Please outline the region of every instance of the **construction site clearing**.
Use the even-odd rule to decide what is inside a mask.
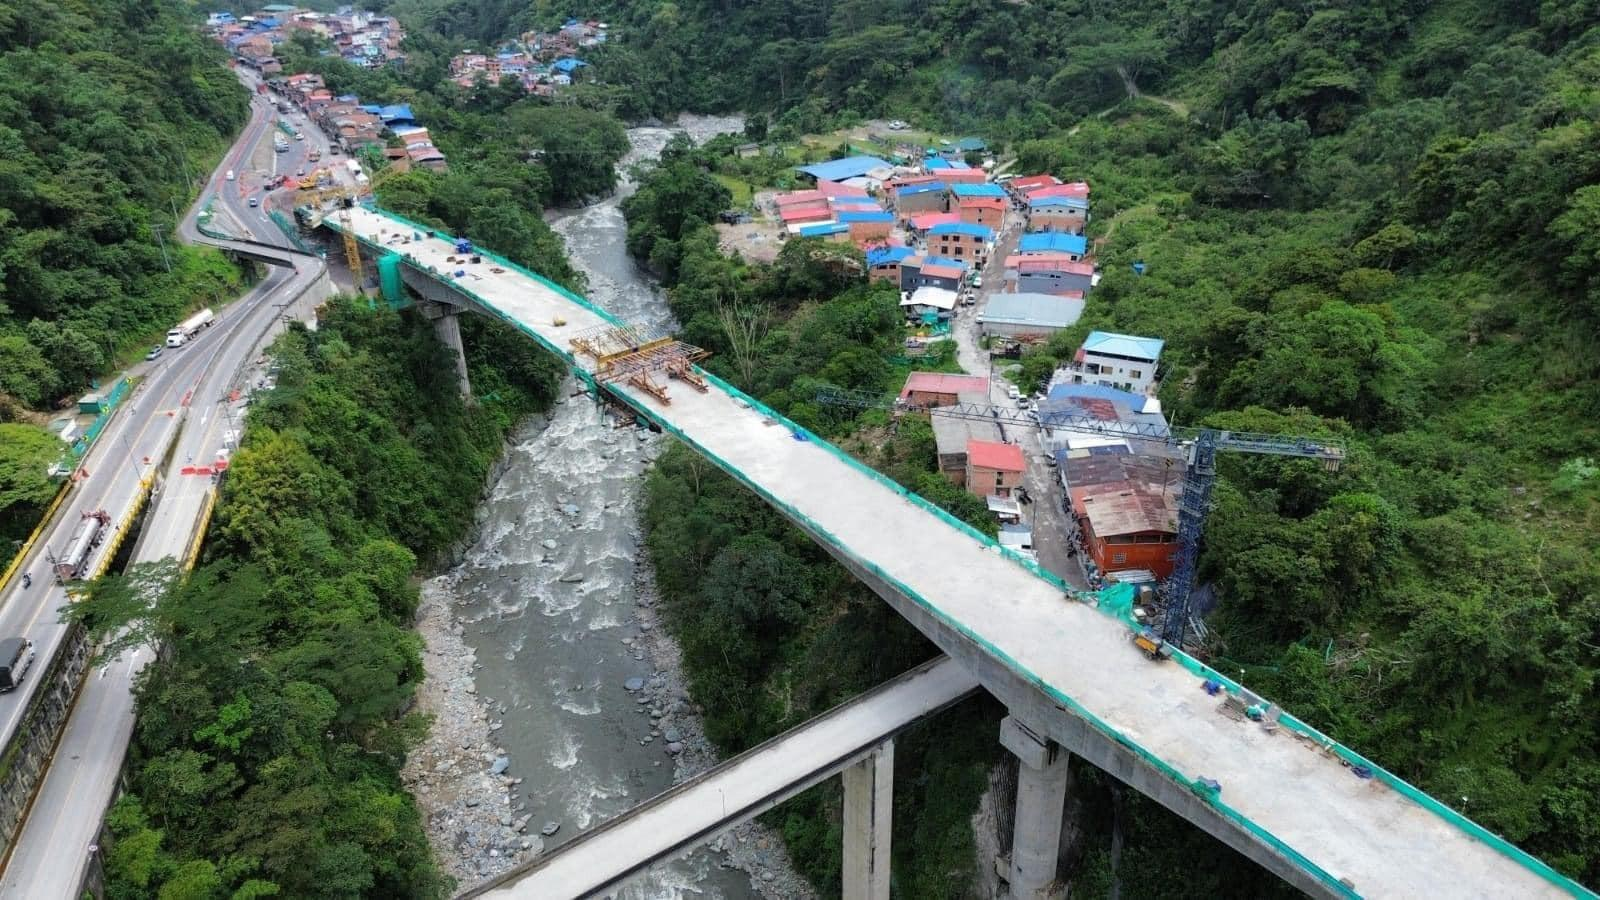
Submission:
[[[988,541],[936,514],[919,499],[711,377],[712,390],[676,392],[669,406],[629,381],[610,381],[605,388],[724,468],[840,554],[853,559],[1062,705],[1079,711],[1102,730],[1194,784],[1216,784],[1214,803],[1269,835],[1357,893],[1378,896],[1561,896],[1561,890],[1521,857],[1489,846],[1479,836],[1380,779],[1358,777],[1327,744],[1220,715],[1201,678],[1184,666],[1153,662],[1131,648],[1128,624],[1089,605],[1064,599],[1062,589]],[[514,270],[466,280],[447,262],[455,247],[443,237],[414,240],[399,250],[411,264],[460,289],[594,380],[601,361],[570,351],[571,335],[601,335],[622,326],[590,304],[548,282]],[[393,234],[414,232],[414,225],[359,206],[349,211],[348,224],[367,244],[383,249]]]

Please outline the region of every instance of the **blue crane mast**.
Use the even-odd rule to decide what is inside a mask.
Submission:
[[[1216,477],[1215,459],[1219,451],[1318,459],[1330,471],[1338,470],[1345,457],[1344,447],[1337,442],[1306,437],[1175,426],[1158,423],[1106,420],[1087,415],[1052,411],[1040,413],[1037,421],[1022,410],[981,403],[961,403],[932,407],[887,400],[878,395],[825,386],[815,397],[823,405],[868,409],[884,409],[898,414],[914,412],[1031,427],[1047,428],[1157,443],[1180,448],[1185,452],[1186,465],[1178,511],[1177,558],[1173,574],[1160,586],[1165,609],[1161,627],[1161,639],[1181,649],[1192,614],[1190,600],[1197,574],[1200,543]]]

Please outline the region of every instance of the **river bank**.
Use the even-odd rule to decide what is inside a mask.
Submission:
[[[476,539],[463,548],[456,565],[427,583],[418,620],[428,678],[417,707],[436,717],[432,732],[407,762],[406,777],[423,811],[436,856],[463,888],[525,861],[716,763],[688,696],[676,646],[656,618],[654,583],[642,548],[638,512],[643,474],[665,445],[660,435],[613,427],[608,415],[569,384],[548,417],[518,429],[478,508]],[[806,896],[810,890],[788,868],[777,837],[749,825],[718,843],[648,870],[615,893],[627,898]],[[626,320],[674,328],[663,294],[627,257],[620,202],[632,189],[625,182],[614,197],[550,217],[575,266],[587,276],[589,298]],[[675,129],[638,127],[628,132],[633,149],[620,168],[657,155]],[[698,140],[740,126],[736,119],[694,119],[680,125]]]

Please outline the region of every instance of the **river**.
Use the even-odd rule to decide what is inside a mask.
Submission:
[[[665,670],[648,610],[641,627],[636,560],[641,555],[638,516],[643,473],[664,446],[662,437],[629,428],[613,429],[600,410],[569,383],[549,418],[523,426],[480,507],[478,538],[452,570],[429,582],[427,592],[454,611],[458,633],[476,660],[469,689],[488,706],[483,727],[496,729],[462,776],[489,781],[479,769],[504,755],[506,777],[515,777],[508,802],[496,797],[472,806],[478,817],[527,818],[526,836],[559,826],[543,843],[554,847],[672,785],[677,755],[699,735],[677,673]],[[663,292],[627,257],[621,200],[632,188],[625,182],[615,197],[552,217],[551,224],[564,238],[571,261],[588,279],[587,297],[626,320],[673,328]],[[722,850],[701,850],[643,873],[617,894],[627,898],[753,898],[752,878],[766,877],[769,894],[775,885],[764,864],[782,867],[781,853],[762,837],[756,877],[737,870]],[[629,131],[632,150],[621,166],[656,157],[671,135],[684,130],[697,140],[743,127],[735,118],[685,117],[678,128],[636,128]],[[501,871],[514,851],[482,856],[509,832],[480,840],[452,818],[449,830],[459,852],[464,841],[476,845],[460,855],[480,873]],[[423,809],[441,814],[421,793]]]

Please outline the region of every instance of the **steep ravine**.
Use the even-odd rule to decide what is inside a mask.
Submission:
[[[406,775],[421,805],[440,861],[463,887],[563,842],[715,762],[679,671],[677,648],[655,619],[653,579],[642,550],[637,519],[642,473],[662,447],[663,437],[612,425],[602,411],[569,384],[567,394],[544,420],[529,423],[516,435],[479,508],[478,534],[455,567],[426,583],[420,619],[429,676],[419,704],[436,717],[430,737],[408,762]],[[617,894],[628,898],[806,896],[810,889],[790,870],[778,837],[749,825],[713,846],[645,872]],[[627,320],[672,326],[663,294],[626,254],[620,200],[631,188],[625,183],[616,197],[551,218],[575,265],[588,277],[588,297]],[[656,156],[676,129],[638,127],[629,132],[633,149],[621,166]],[[742,126],[736,118],[686,118],[679,126],[697,140]]]

